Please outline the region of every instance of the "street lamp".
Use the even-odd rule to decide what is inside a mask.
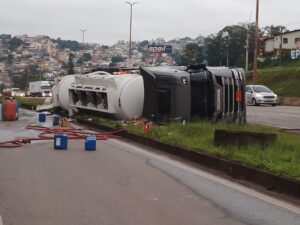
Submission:
[[[82,32],[82,43],[84,47],[84,35],[87,30],[80,29],[78,30]]]
[[[84,56],[84,35],[87,30],[82,29],[78,29],[82,32],[82,48],[83,48],[82,52],[82,56]],[[81,65],[81,74],[83,74],[83,65]]]
[[[139,2],[124,2],[130,5],[130,30],[129,43],[129,47],[128,62],[128,67],[130,66],[131,68],[131,64],[132,48],[132,43],[131,39],[132,29],[132,6],[138,3]]]

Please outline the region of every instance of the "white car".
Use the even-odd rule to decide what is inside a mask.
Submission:
[[[275,93],[265,86],[261,85],[247,85],[246,88],[246,100],[248,104],[256,105],[265,104],[269,104],[273,106],[276,106],[277,102],[277,96]]]

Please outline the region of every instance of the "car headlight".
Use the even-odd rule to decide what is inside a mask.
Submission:
[[[45,97],[47,95],[44,93],[42,93],[42,96]]]
[[[260,94],[256,94],[256,97],[260,98],[264,97]]]

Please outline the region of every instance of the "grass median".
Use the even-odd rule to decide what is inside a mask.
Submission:
[[[16,99],[19,103],[21,107],[29,108],[33,108],[35,109],[38,105],[42,105],[44,103],[45,99],[46,98],[38,97],[16,97]]]
[[[34,109],[39,105],[43,104],[45,100],[45,98],[39,97],[15,97],[16,101],[18,102],[21,107],[29,108],[30,109],[34,108]],[[0,98],[0,103],[2,103],[4,98],[2,95]]]
[[[207,121],[194,121],[185,124],[179,123],[174,123],[162,125],[152,125],[149,135],[152,138],[160,140],[169,143],[189,148],[195,151],[203,152],[241,163],[242,164],[257,168],[264,169],[272,172],[295,180],[300,181],[300,135],[296,134],[284,133],[275,128],[251,124],[247,124],[243,125],[226,123],[214,123]],[[243,148],[239,148],[231,146],[226,146],[218,147],[214,145],[214,133],[216,129],[232,130],[237,131],[245,131],[269,133],[275,133],[278,137],[277,141],[273,144],[264,149],[256,145],[250,145]],[[133,122],[125,123],[125,124],[119,121],[108,120],[94,116],[92,117],[88,115],[80,115],[79,118],[84,119],[88,119],[89,118],[96,123],[112,127],[114,128],[124,126],[128,128],[128,130],[136,134],[144,135],[142,125]]]

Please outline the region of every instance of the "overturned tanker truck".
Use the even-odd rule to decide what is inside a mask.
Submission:
[[[193,118],[208,119],[216,121],[220,120],[236,122],[246,122],[245,89],[245,75],[243,69],[238,68],[216,67],[207,67],[202,66],[173,66],[143,67],[131,74],[114,75],[105,71],[98,71],[83,75],[70,75],[62,78],[53,88],[54,103],[66,110],[89,111],[93,111],[105,115],[113,116],[118,119],[127,120],[143,117],[152,121],[171,120],[189,120]]]

